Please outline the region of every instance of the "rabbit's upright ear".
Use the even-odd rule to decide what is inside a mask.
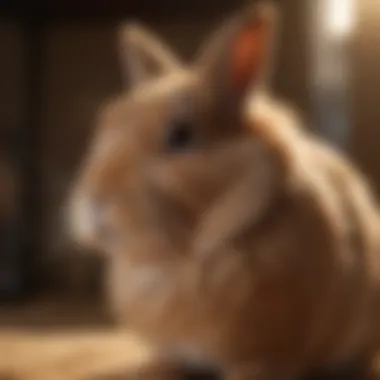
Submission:
[[[225,22],[222,26],[206,43],[201,51],[198,63],[203,74],[205,82],[215,90],[213,96],[223,101],[224,105],[231,105],[232,100],[240,102],[250,88],[259,85],[268,74],[270,66],[275,34],[278,18],[278,10],[273,4],[266,1],[261,1],[242,10]]]
[[[171,52],[168,47],[163,44],[154,34],[150,32],[144,27],[136,23],[129,23],[124,25],[120,28],[119,43],[121,63],[125,84],[128,86],[136,86],[145,81],[164,74],[176,69],[180,66],[179,62],[175,56]]]

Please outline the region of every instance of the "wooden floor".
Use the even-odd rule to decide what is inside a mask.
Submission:
[[[0,380],[114,380],[113,375],[122,373],[149,357],[149,352],[130,331],[117,328],[112,325],[101,307],[81,302],[52,301],[43,300],[32,304],[9,308],[0,306]],[[380,376],[376,375],[375,379],[380,380]]]
[[[36,304],[10,308],[0,308],[0,380],[90,380],[110,374],[119,372],[147,357],[147,351],[129,331],[123,331],[107,323],[107,319],[101,309],[80,303],[72,304],[66,302],[50,301],[44,301]]]

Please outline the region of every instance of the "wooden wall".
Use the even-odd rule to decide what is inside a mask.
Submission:
[[[7,19],[0,19],[0,43],[1,49],[0,72],[0,196],[0,299],[16,295],[23,285],[23,275],[24,259],[21,248],[22,239],[21,234],[21,223],[22,176],[21,161],[18,155],[22,130],[25,124],[26,110],[25,42],[22,29],[18,23]]]

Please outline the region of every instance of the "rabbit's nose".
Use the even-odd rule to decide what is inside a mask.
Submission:
[[[99,236],[103,236],[107,231],[107,213],[106,206],[105,202],[101,199],[99,198],[95,198],[90,201],[89,209],[90,217],[94,230],[95,233],[101,235]]]
[[[91,245],[106,241],[109,242],[111,238],[113,239],[114,234],[111,227],[108,203],[103,199],[94,196],[78,195],[73,200],[70,216],[70,229],[74,237],[79,241],[86,245],[87,244]]]
[[[107,242],[113,242],[117,240],[117,234],[113,224],[110,219],[110,213],[109,204],[104,200],[100,199],[96,199],[91,202],[91,215],[94,232],[97,237]]]

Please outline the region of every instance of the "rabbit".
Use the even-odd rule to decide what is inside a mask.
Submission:
[[[71,231],[76,242],[106,255],[108,268],[107,278],[110,306],[120,322],[127,325],[152,347],[159,365],[146,366],[139,374],[157,379],[165,367],[174,379],[181,374],[168,370],[181,364],[212,368],[227,380],[295,380],[314,373],[355,367],[363,375],[369,373],[377,344],[376,327],[379,272],[379,219],[375,195],[368,180],[348,157],[312,134],[293,110],[270,94],[268,83],[280,14],[279,10],[269,2],[257,2],[229,16],[201,48],[193,63],[185,65],[156,35],[141,24],[131,21],[120,29],[121,60],[126,82],[125,92],[109,101],[100,109],[94,136],[73,186],[69,207]]]

